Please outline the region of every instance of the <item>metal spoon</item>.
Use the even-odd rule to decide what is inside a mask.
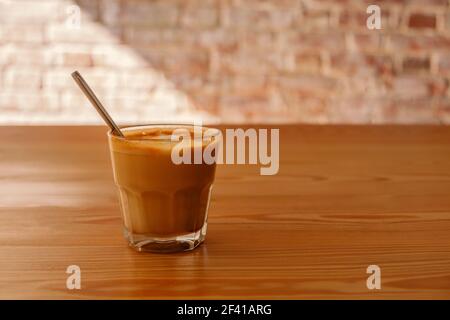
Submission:
[[[71,75],[80,88],[95,108],[106,123],[112,130],[114,132],[120,137],[124,137],[124,136],[119,127],[115,123],[109,114],[103,106],[95,94],[86,82],[78,71],[74,71]]]

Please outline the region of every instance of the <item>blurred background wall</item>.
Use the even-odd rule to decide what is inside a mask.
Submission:
[[[450,123],[450,0],[401,0],[379,1],[343,0],[170,0],[161,1],[141,0],[0,0],[0,124],[27,123],[99,123],[99,118],[70,78],[70,73],[77,68],[99,95],[118,122],[189,121],[196,117],[208,122],[402,123]],[[381,9],[381,30],[368,30],[366,7],[376,3]]]

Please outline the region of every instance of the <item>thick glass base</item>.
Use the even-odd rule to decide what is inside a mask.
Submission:
[[[206,221],[204,225],[199,231],[172,237],[156,237],[144,234],[131,233],[127,228],[124,228],[124,235],[131,247],[136,250],[142,252],[170,253],[188,251],[192,250],[199,246],[204,241],[206,233],[207,224]]]

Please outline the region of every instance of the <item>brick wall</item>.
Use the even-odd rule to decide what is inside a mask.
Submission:
[[[0,122],[94,122],[99,120],[68,76],[73,69],[79,69],[100,95],[115,117],[123,122],[172,121],[201,117],[207,121],[242,122],[374,123],[450,123],[450,0],[407,0],[375,1],[349,0],[169,0],[161,1],[131,0],[80,0],[75,2],[66,0],[0,0]],[[381,8],[381,30],[368,30],[366,8],[373,3]],[[80,20],[77,14],[77,5],[81,10]]]

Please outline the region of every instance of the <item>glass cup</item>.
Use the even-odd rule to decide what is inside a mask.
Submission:
[[[121,137],[110,131],[108,135],[114,178],[119,191],[119,200],[124,223],[124,233],[131,247],[139,251],[164,252],[188,251],[194,249],[204,241],[207,227],[207,216],[216,167],[216,161],[207,163],[203,160],[194,162],[194,153],[203,154],[206,148],[214,149],[221,131],[215,129],[185,125],[145,125],[121,128],[125,137]],[[190,161],[179,164],[180,154],[186,160],[190,151]],[[183,140],[180,130],[186,134]],[[183,148],[179,147],[183,141]],[[214,151],[213,156],[218,152]]]

